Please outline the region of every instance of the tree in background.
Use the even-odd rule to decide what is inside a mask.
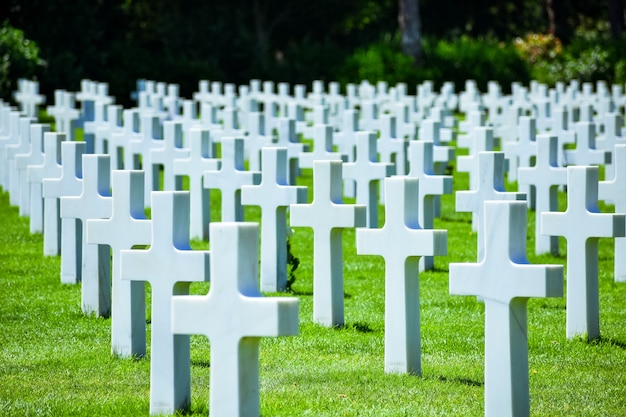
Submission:
[[[416,67],[421,64],[423,53],[421,37],[421,22],[419,10],[418,0],[399,0],[398,22],[401,33],[402,50],[404,54],[412,58]]]

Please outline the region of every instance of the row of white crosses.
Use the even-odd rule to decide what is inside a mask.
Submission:
[[[395,341],[400,340],[406,340],[403,342],[396,342],[400,345],[407,346],[398,352],[392,351],[392,343],[386,343],[386,369],[391,372],[412,372],[419,373],[419,333],[418,331],[417,346],[417,355],[418,359],[416,368],[415,362],[416,341],[415,334],[410,335],[386,336],[386,340],[389,336],[390,339]],[[341,289],[341,294],[343,293],[342,288],[342,279],[335,279],[331,278],[331,282],[329,283],[319,285],[320,289],[315,291],[314,293],[320,293],[320,302],[315,305],[320,305],[319,312],[319,322],[331,325],[335,324],[339,324],[343,322],[343,300],[337,301],[338,297],[335,295],[338,293],[337,288]],[[85,164],[84,170],[85,176],[82,180],[83,190],[81,195],[73,198],[62,196],[62,211],[63,213],[64,202],[72,202],[76,203],[76,200],[80,200],[89,198],[90,192],[89,190],[101,190],[95,192],[101,197],[105,197],[103,190],[108,190],[107,186],[99,184],[98,181],[93,180],[87,181],[87,178],[93,178],[96,174],[86,174],[89,172],[93,172],[97,171],[97,163],[91,163],[88,170],[86,166],[89,164]],[[326,236],[330,235],[332,241],[334,237],[338,236],[338,229],[349,227],[353,227],[362,222],[363,215],[358,213],[363,213],[364,209],[356,205],[352,215],[347,211],[346,211],[349,220],[354,215],[354,225],[350,225],[350,221],[344,225],[345,224],[333,225],[333,224],[324,226],[324,229],[329,231],[321,234]],[[412,257],[416,258],[421,256],[441,254],[443,246],[441,237],[439,237],[438,243],[436,242],[432,244],[435,249],[426,249],[417,252],[427,252],[420,254],[421,253],[408,254],[407,257]],[[415,303],[411,304],[410,303],[399,310],[401,310],[398,314],[404,316],[404,322],[415,322],[415,318],[414,314],[416,310],[416,306]],[[341,188],[335,185],[334,188],[331,184],[331,189],[328,194],[330,194],[331,206],[336,208],[338,210],[340,205],[341,193],[337,194],[336,190],[333,194],[332,188],[333,189]],[[71,180],[74,182],[78,181],[82,175],[80,172],[80,168],[76,168],[77,164],[73,164],[76,166],[67,168],[68,172],[67,180]],[[336,183],[338,179],[340,185],[342,176],[340,172],[337,176],[338,168],[331,169],[321,170],[324,172],[336,172],[333,174],[327,174],[325,178],[331,178],[330,183]],[[67,160],[72,160],[76,161],[76,155],[81,155],[80,147],[76,146],[65,146],[64,149],[73,149],[73,154],[69,152],[69,158],[64,158]],[[337,161],[330,161],[326,162],[317,162],[315,172],[319,169],[317,165],[333,167],[331,166],[341,167],[341,162]],[[174,399],[173,402],[179,404],[176,406],[184,405],[185,395],[175,394],[178,400]],[[415,223],[414,220],[410,220],[405,217],[405,227],[410,223],[413,227],[408,228],[419,229],[419,223]],[[613,216],[612,221],[614,224],[614,228],[619,229],[620,216]],[[391,201],[403,201],[403,198],[394,194],[394,191],[389,191],[390,195],[396,196],[398,198],[392,198]],[[336,277],[342,275],[340,273],[335,273],[327,274],[332,277]],[[107,158],[96,158],[92,161],[105,161]],[[479,257],[479,261],[483,261],[486,257],[489,251],[485,251],[488,252],[483,257]],[[484,300],[490,297],[483,294],[479,294]],[[388,328],[388,333],[393,334],[393,328]],[[185,239],[172,239],[179,242],[184,242]],[[331,317],[329,322],[323,315],[327,313],[327,317]],[[179,245],[178,249],[183,249],[184,243]],[[393,293],[392,285],[390,283],[390,293]],[[389,187],[394,182],[388,180]],[[292,210],[292,217],[294,217],[294,213],[298,210]],[[411,269],[412,263],[408,263],[408,268]],[[623,227],[623,215],[620,220]],[[155,404],[155,408],[159,408],[159,404]],[[409,198],[414,201],[415,197],[414,196]],[[516,380],[513,375],[510,380]],[[85,161],[90,160],[86,155]],[[388,315],[392,316],[393,312],[389,312]],[[78,145],[69,143],[65,145]],[[394,190],[398,187],[396,186],[392,186]],[[380,230],[384,230],[387,227],[387,223],[384,228]],[[407,297],[411,296],[408,294],[403,294]],[[417,316],[417,321],[419,324],[419,316]],[[401,357],[408,358],[403,361]],[[363,233],[368,230],[362,229]],[[419,195],[418,191],[413,193]],[[184,231],[189,229],[183,227]],[[340,256],[335,258],[341,260]],[[387,218],[389,219],[392,217],[388,215]],[[485,175],[489,178],[489,173]],[[316,249],[316,259],[318,255]],[[597,263],[597,253],[595,258]],[[521,258],[516,258],[516,260],[521,260]],[[520,348],[516,344],[515,348]],[[174,383],[175,387],[179,384]],[[90,166],[92,165],[96,166],[96,168]],[[73,174],[74,179],[72,179],[72,175],[68,175]],[[378,249],[373,249],[372,251],[376,251]],[[334,263],[331,260],[329,264]],[[104,164],[104,162],[100,162],[100,164]],[[318,177],[316,173],[316,181]],[[388,210],[392,210],[389,206]],[[77,214],[75,218],[79,218]],[[390,219],[388,223],[392,223]],[[435,236],[441,236],[441,232],[440,234]],[[490,236],[488,232],[486,236]],[[403,205],[406,209],[406,204]],[[292,208],[297,208],[297,205]],[[176,243],[173,244],[176,248]],[[67,208],[71,207],[69,204]],[[318,267],[313,270],[316,271]],[[417,287],[410,287],[414,289]],[[97,282],[99,281],[93,280],[93,281]],[[330,294],[327,296],[324,294]],[[182,357],[185,357],[183,353]],[[314,201],[313,206],[315,203],[315,199]],[[84,301],[83,306],[85,307]],[[386,333],[387,331],[387,326],[386,327]]]

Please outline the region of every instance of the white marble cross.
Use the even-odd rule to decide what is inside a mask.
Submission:
[[[521,167],[530,167],[532,160],[537,154],[536,131],[536,122],[534,118],[524,116],[519,118],[519,131],[518,140],[505,142],[502,145],[505,155],[509,162],[508,177],[508,182],[513,182],[518,180],[518,169]],[[529,190],[521,190],[527,193],[531,201]]]
[[[56,214],[60,216],[60,198],[68,196],[79,196],[82,191],[82,156],[85,152],[87,145],[83,142],[74,142],[69,141],[61,143],[61,176],[54,178],[44,178],[43,183],[44,211],[44,234],[48,230],[47,223],[52,223],[51,215]],[[77,219],[61,219],[61,272],[61,282],[65,284],[74,284],[80,282],[81,278],[82,252],[80,226]]]
[[[28,117],[37,118],[38,116],[38,106],[45,102],[45,95],[39,93],[39,82],[24,79],[20,79],[18,82],[18,91],[16,91],[14,95],[15,101],[19,103],[20,111]]]
[[[407,171],[407,152],[408,140],[402,136],[398,136],[396,126],[396,117],[386,114],[381,116],[379,120],[380,130],[380,136],[378,140],[377,146],[381,162],[389,163],[393,164],[394,174],[399,175],[405,175]]]
[[[410,142],[408,151],[409,153],[409,177],[416,178],[420,180],[419,193],[418,216],[419,224],[425,229],[432,229],[434,226],[434,219],[436,211],[436,200],[438,196],[445,194],[451,194],[453,191],[453,180],[452,176],[435,174],[433,164],[433,143],[425,141],[419,140]],[[431,256],[423,256],[420,260],[420,270],[430,270],[434,268],[434,258]]]
[[[358,228],[356,234],[356,245],[357,255],[381,255],[385,261],[385,373],[402,373],[421,374],[419,277],[418,262],[421,256],[447,255],[447,230],[423,230],[418,219],[419,193],[420,179],[400,176],[385,178],[385,225],[379,229]]]
[[[536,137],[537,147],[537,152],[535,165],[531,167],[521,167],[518,172],[519,176],[518,180],[519,186],[526,185],[534,195],[535,208],[535,251],[537,255],[549,252],[558,256],[558,237],[541,235],[542,212],[558,211],[558,187],[566,185],[567,181],[567,169],[558,165],[558,137],[551,134],[541,134]]]
[[[221,221],[244,221],[244,216],[243,207],[241,203],[241,187],[244,185],[256,185],[260,183],[261,177],[259,172],[244,171],[244,138],[223,137],[221,145],[221,163],[219,169],[204,171],[204,187],[210,189],[219,189],[221,192]]]
[[[108,106],[108,116],[107,125],[99,127],[96,136],[96,149],[101,145],[104,152],[111,155],[111,163],[112,169],[129,169],[138,168],[134,156],[130,150],[132,142],[138,140],[142,137],[139,131],[139,112],[135,109],[128,109],[122,110],[121,106]],[[102,145],[97,144],[102,141]]]
[[[506,192],[504,188],[504,176],[505,164],[504,153],[500,152],[479,152],[477,156],[478,168],[478,184],[476,188],[468,191],[458,191],[456,194],[456,210],[459,212],[472,212],[472,230],[478,232],[478,260],[481,261],[484,254],[487,236],[483,234],[485,220],[484,215],[484,202],[491,200],[525,200],[526,196],[524,193],[514,192]]]
[[[3,125],[4,133],[0,138],[0,161],[2,162],[0,165],[0,187],[6,190],[9,190],[10,182],[10,176],[11,172],[9,162],[8,164],[7,152],[10,147],[20,143],[20,127],[21,119],[28,120],[30,119],[21,116],[20,113],[9,108],[2,110],[9,113],[4,115],[7,117],[6,126]]]
[[[313,174],[314,197],[312,203],[291,205],[290,220],[293,227],[311,227],[314,233],[313,266],[313,316],[314,321],[325,326],[340,326],[344,323],[342,230],[346,228],[363,227],[366,223],[366,207],[361,205],[345,205],[342,200],[342,161],[316,161],[314,165]]]
[[[604,181],[600,181],[598,193],[600,200],[611,200],[615,207],[616,213],[626,213],[626,194],[624,190],[626,186],[626,144],[617,144],[613,153],[614,157],[613,165],[614,167],[614,175],[611,180]],[[626,281],[626,238],[622,237],[616,237],[614,244],[614,280],[620,282]]]
[[[366,207],[366,227],[378,227],[379,190],[379,183],[385,178],[394,174],[395,170],[394,165],[388,162],[378,162],[377,145],[381,143],[377,138],[375,132],[358,132],[356,139],[356,156],[354,162],[348,162],[343,165],[343,172],[344,182],[353,181],[356,185],[356,203]]]
[[[356,135],[359,131],[358,124],[358,111],[354,109],[347,109],[343,111],[342,121],[342,125],[339,131],[335,135],[335,143],[336,141],[338,151],[348,157],[348,161],[353,161],[355,156]]]
[[[486,127],[477,127],[473,129],[472,136],[472,142],[470,145],[470,153],[466,156],[458,156],[456,170],[459,172],[467,172],[469,175],[469,186],[470,190],[478,189],[480,178],[479,170],[480,172],[479,152],[493,151],[494,147],[493,136],[493,129]]]
[[[441,123],[431,119],[422,120],[419,130],[419,139],[433,144],[433,169],[435,173],[440,175],[444,173],[446,169],[455,157],[455,148],[450,146],[442,145],[440,133],[441,133]],[[492,135],[491,137],[491,143],[493,143]],[[493,144],[491,146],[493,149]]]
[[[4,151],[4,158],[1,163],[5,166],[5,188],[9,193],[9,201],[12,206],[18,206],[20,198],[20,184],[15,158],[18,154],[22,154],[29,151],[31,144],[31,128],[32,120],[27,117],[20,117],[18,134],[16,143],[6,144]]]
[[[597,207],[598,197],[598,167],[584,166],[569,166],[567,170],[567,210],[563,212],[547,212],[542,214],[542,234],[553,236],[564,236],[567,241],[567,285],[566,334],[569,339],[577,335],[586,335],[590,341],[600,336],[599,319],[598,256],[598,237],[625,237],[625,214],[600,213]]]
[[[80,116],[80,111],[75,108],[75,99],[74,94],[63,90],[55,90],[55,102],[54,106],[47,106],[47,113],[55,118],[55,131],[66,134],[69,141],[74,141],[74,135],[75,125]]]
[[[605,116],[604,133],[603,138],[596,141],[596,145],[597,149],[607,150],[614,155],[614,147],[620,144],[626,144],[626,138],[622,135],[621,131],[623,124],[623,118],[621,114],[617,113],[607,113]],[[611,161],[605,165],[605,179],[609,180],[614,178],[615,172],[615,158],[611,158]]]
[[[112,172],[112,215],[106,219],[88,219],[86,226],[87,243],[92,244],[108,245],[112,252],[112,262],[111,341],[111,351],[113,355],[121,357],[142,356],[146,355],[145,302],[145,282],[121,280],[120,254],[123,249],[131,249],[137,245],[148,245],[151,241],[151,222],[144,216],[144,171],[116,170]]]
[[[334,151],[333,140],[333,127],[327,124],[317,124],[312,127],[313,133],[313,150],[310,152],[304,152],[299,155],[299,166],[302,168],[313,168],[314,161],[319,160],[340,160],[347,161],[347,155],[342,154]]]
[[[529,297],[561,297],[563,293],[563,268],[559,265],[529,265],[526,255],[527,208],[525,202],[505,201],[487,201],[485,205],[485,218],[484,229],[480,233],[485,235],[485,256],[476,263],[450,263],[449,268],[449,289],[451,295],[476,295],[485,301],[485,415],[501,417],[530,415],[528,371],[527,302]]]
[[[267,131],[264,115],[258,112],[250,112],[248,115],[248,134],[245,138],[244,147],[245,155],[249,162],[248,167],[250,171],[261,171],[261,149],[265,146],[270,146],[273,142],[273,136],[271,131]]]
[[[31,199],[30,216],[30,233],[43,232],[43,240],[44,256],[57,256],[60,252],[60,238],[58,204],[58,200],[56,197],[52,198],[47,202],[44,201],[43,190],[43,182],[44,178],[56,178],[60,177],[62,173],[61,158],[61,143],[65,138],[65,134],[53,132],[45,132],[43,140],[44,157],[43,162],[39,165],[32,165],[27,167],[27,175],[30,186]],[[46,220],[44,222],[44,212]]]
[[[45,133],[50,131],[50,126],[42,124],[30,124],[30,143],[27,152],[15,155],[15,168],[17,173],[17,177],[19,192],[19,212],[20,216],[31,216],[31,190],[28,178],[28,166],[39,166],[43,164],[44,160],[43,138]],[[37,198],[40,205],[39,210],[36,214],[42,221],[42,206],[41,185],[34,192],[33,198]]]
[[[190,378],[190,336],[172,334],[172,296],[177,295],[188,295],[191,282],[209,281],[210,252],[191,250],[189,243],[189,193],[184,191],[152,192],[151,246],[146,250],[122,250],[120,254],[122,280],[150,282],[152,293],[150,372],[150,414],[171,414],[178,410],[188,408],[191,399]]]
[[[190,217],[190,238],[208,240],[209,236],[210,210],[210,196],[209,189],[204,187],[203,180],[205,171],[209,171],[218,170],[220,166],[220,160],[215,157],[216,154],[215,145],[212,141],[209,130],[205,128],[194,127],[189,130],[187,142],[190,148],[187,157],[175,159],[173,162],[173,175],[182,177],[186,175],[189,179],[190,203],[191,212]]]
[[[261,208],[261,267],[260,287],[261,291],[272,292],[285,291],[287,282],[287,250],[286,246],[287,232],[287,220],[286,216],[287,208],[292,204],[307,203],[307,187],[287,185],[287,148],[273,147],[264,147],[262,151],[262,173],[260,185],[243,185],[241,192],[241,200],[243,205],[255,205]]]
[[[262,337],[271,337],[297,335],[299,329],[298,298],[262,297],[258,289],[258,225],[254,223],[221,223],[211,225],[212,244],[210,270],[211,284],[208,294],[197,296],[174,296],[172,303],[172,331],[176,334],[201,334],[209,338],[211,350],[210,394],[209,413],[215,416],[258,416],[260,412],[259,383],[259,346]],[[188,357],[183,371],[189,373]]]
[[[81,269],[82,311],[86,314],[94,313],[98,316],[109,317],[111,308],[110,248],[106,245],[91,244],[87,242],[86,225],[87,219],[108,218],[112,213],[112,200],[110,192],[110,183],[111,163],[109,155],[86,155],[82,156],[82,192],[77,196],[61,196],[60,212],[62,219],[79,221],[81,225],[77,225],[81,241],[82,256]]]
[[[188,158],[189,156],[189,149],[183,148],[183,141],[182,122],[176,121],[165,121],[163,125],[163,138],[162,145],[158,148],[154,148],[150,150],[150,162],[155,172],[159,171],[159,166],[163,167],[163,190],[167,191],[182,190],[182,177],[175,175],[173,171],[174,160]]]
[[[285,147],[287,148],[288,156],[288,181],[290,185],[296,185],[296,179],[299,174],[299,157],[304,151],[309,150],[307,146],[300,142],[296,134],[296,121],[291,118],[281,117],[278,121],[276,146]]]
[[[596,149],[595,142],[595,124],[591,122],[578,122],[576,125],[576,148],[572,150],[565,150],[564,155],[565,161],[567,165],[601,165],[610,162],[610,152],[604,150]]]
[[[568,114],[572,114],[573,112],[568,113],[567,108],[558,108],[553,111],[551,134],[557,135],[559,143],[558,144],[558,166],[564,166],[567,164],[565,154],[565,149],[566,145],[574,145],[576,142],[576,132],[568,129],[569,123],[568,118]]]

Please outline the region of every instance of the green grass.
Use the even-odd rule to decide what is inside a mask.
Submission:
[[[469,214],[454,212],[454,196],[443,196],[442,218],[436,220],[435,227],[448,229],[448,257],[436,257],[436,270],[420,274],[422,375],[385,375],[383,362],[384,306],[384,265],[380,257],[355,255],[353,229],[344,232],[345,327],[325,328],[312,323],[312,230],[297,227],[292,238],[292,251],[301,261],[293,288],[300,301],[300,335],[293,337],[263,339],[261,346],[260,371],[261,414],[269,416],[483,416],[484,308],[475,298],[448,295],[448,263],[476,261],[476,235],[471,232]],[[28,219],[18,217],[17,208],[9,207],[7,193],[0,196],[0,283],[2,290],[0,306],[0,415],[136,416],[149,414],[149,358],[119,359],[110,356],[110,320],[84,316],[80,310],[80,286],[59,284],[59,259],[42,257],[42,236],[28,234]],[[590,342],[565,339],[565,299],[530,299],[528,306],[528,331],[531,414],[537,416],[626,416],[626,283],[613,282],[612,241],[600,240],[600,273],[601,339]],[[192,336],[192,415],[208,414],[209,376],[209,343],[204,337]],[[529,260],[534,263],[565,263],[565,256],[533,256],[534,213],[529,214],[528,231]],[[455,189],[467,189],[467,175],[455,175]],[[246,208],[246,220],[259,219],[258,208]],[[207,292],[207,284],[193,284],[194,293]],[[311,171],[306,169],[300,183],[311,184]],[[205,243],[193,242],[194,249],[207,247]],[[561,252],[565,255],[565,242],[561,240]],[[561,208],[566,206],[561,195]]]

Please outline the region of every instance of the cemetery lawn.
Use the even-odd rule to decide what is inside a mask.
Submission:
[[[454,212],[454,196],[442,197],[442,218],[435,221],[435,227],[448,229],[448,256],[435,258],[435,270],[420,274],[422,376],[384,374],[384,265],[381,257],[356,255],[354,229],[344,232],[345,327],[325,328],[312,323],[312,230],[297,227],[291,239],[293,254],[300,259],[292,294],[265,294],[275,296],[297,296],[300,300],[300,335],[292,337],[262,339],[260,362],[260,398],[262,416],[483,416],[484,307],[473,297],[448,294],[448,263],[476,261],[476,235],[470,231],[470,214]],[[59,284],[59,257],[42,257],[42,235],[29,235],[27,218],[20,218],[16,207],[9,207],[8,193],[0,193],[0,284],[3,291],[0,306],[0,415],[77,416],[128,416],[149,415],[149,358],[119,359],[110,355],[110,320],[84,316],[80,309],[80,286]],[[531,299],[528,304],[529,377],[532,416],[626,416],[626,283],[613,282],[612,240],[600,239],[600,267],[601,339],[591,342],[565,339],[565,299]],[[192,400],[190,415],[208,415],[210,364],[208,339],[192,335]],[[565,263],[565,241],[561,240],[561,257],[528,255],[531,263]],[[534,213],[529,213],[528,248],[533,248]],[[455,175],[455,189],[467,189],[467,176]],[[258,219],[257,208],[246,208],[246,220]],[[193,293],[206,293],[208,284],[192,284]],[[301,184],[311,184],[311,171],[305,169]],[[202,242],[193,242],[194,249],[207,248]],[[385,222],[382,209],[380,223]],[[561,211],[565,203],[561,195]]]

